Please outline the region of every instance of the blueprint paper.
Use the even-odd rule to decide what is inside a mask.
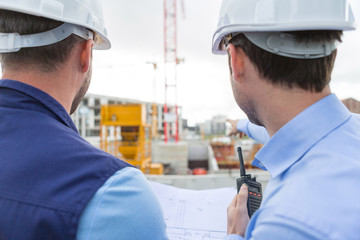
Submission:
[[[182,189],[155,182],[150,182],[150,184],[158,198],[162,207],[166,225],[167,225],[167,233],[170,240],[222,240],[226,235],[226,221],[227,217],[226,212],[228,206],[236,194],[235,188],[223,188],[207,190],[194,190]]]

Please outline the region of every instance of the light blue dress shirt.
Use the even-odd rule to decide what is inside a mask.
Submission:
[[[97,192],[87,205],[81,217],[78,228],[77,235],[77,240],[137,240],[152,239],[161,240],[168,239],[166,235],[166,228],[160,204],[143,174],[136,168],[128,167],[119,171],[106,181],[106,182]]]
[[[256,240],[270,240],[289,239],[294,240],[317,239],[338,239],[345,240],[360,239],[360,115],[352,114],[335,95],[331,94],[306,109],[280,129],[255,156],[254,165],[269,171],[272,177],[267,186],[261,207],[252,217],[248,225],[245,238],[237,235],[229,235],[224,239],[229,240],[251,239]],[[245,132],[250,136],[249,132]]]

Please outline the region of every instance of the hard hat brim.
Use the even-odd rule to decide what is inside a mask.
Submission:
[[[340,30],[344,31],[351,30],[355,30],[356,26],[355,22],[341,22],[343,23],[335,22],[327,22],[319,23],[309,26],[309,23],[303,22],[305,23],[294,25],[293,23],[289,24],[285,23],[280,25],[278,24],[267,24],[245,25],[239,25],[241,24],[233,25],[228,25],[218,29],[213,36],[212,47],[212,54],[222,55],[226,54],[226,50],[220,46],[222,39],[227,35],[231,33],[256,32],[274,32],[297,31],[325,30]]]
[[[95,32],[95,42],[94,49],[101,50],[106,50],[111,48],[110,40],[108,38],[106,29],[104,25],[104,20],[102,14],[102,10],[101,6],[96,6],[96,10],[93,5],[93,9],[89,6],[82,4],[78,1],[73,0],[51,1],[37,0],[29,1],[23,4],[16,3],[15,1],[8,0],[0,2],[0,9],[3,9],[46,18],[66,23],[69,23],[87,28]]]
[[[355,21],[351,6],[349,1],[341,0],[294,0],[290,1],[278,0],[223,0],[219,16],[218,26],[216,31],[213,36],[212,52],[215,54],[223,54],[226,52],[220,45],[225,36],[232,33],[261,32],[273,32],[296,31],[327,30],[340,30],[342,31],[355,29]]]

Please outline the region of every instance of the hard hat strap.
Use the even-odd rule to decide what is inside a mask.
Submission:
[[[302,59],[312,59],[325,57],[330,55],[337,47],[338,43],[336,42],[300,42],[296,39],[294,35],[288,33],[278,32],[245,32],[244,35],[253,43],[257,46],[265,50],[274,54],[283,56],[291,58]]]
[[[18,33],[0,33],[0,53],[18,52],[22,48],[37,47],[50,45],[59,42],[74,34],[86,40],[93,39],[95,34],[91,31],[81,26],[68,23],[65,23],[60,26],[51,30],[45,32],[27,35],[21,35]]]

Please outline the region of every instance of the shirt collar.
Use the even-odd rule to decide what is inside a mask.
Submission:
[[[0,87],[3,87],[16,90],[31,97],[35,99],[44,105],[49,110],[54,114],[66,125],[75,131],[78,132],[78,131],[71,118],[62,105],[57,101],[45,92],[42,91],[32,86],[18,81],[6,79],[2,79],[1,81],[0,79]]]
[[[331,94],[315,103],[306,109],[282,127],[256,155],[253,165],[269,171],[273,178],[281,174],[296,162],[313,146],[325,136],[349,118],[351,114],[341,101],[337,98],[335,94]]]

